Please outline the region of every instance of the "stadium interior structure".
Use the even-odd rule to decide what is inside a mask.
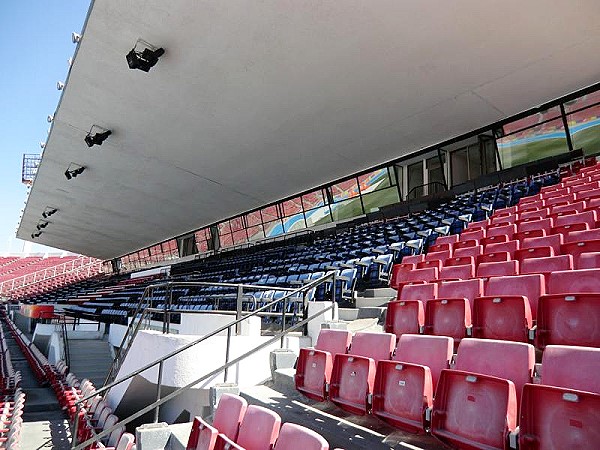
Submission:
[[[508,1],[501,7],[509,22],[498,22],[494,3],[374,2],[229,4],[221,2],[92,1],[61,96],[16,236],[85,256],[4,257],[0,262],[0,335],[3,426],[1,448],[236,449],[542,449],[593,448],[600,439],[600,159],[600,62],[591,57],[600,43],[600,7],[590,0],[571,5]]]

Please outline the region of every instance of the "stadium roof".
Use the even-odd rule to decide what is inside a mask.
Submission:
[[[600,3],[596,0],[549,2],[545,0],[485,2],[479,0],[441,1],[283,1],[239,2],[182,0],[177,2],[96,0],[92,6],[17,235],[28,241],[47,205],[60,209],[36,242],[104,259],[119,256],[362,169],[398,157],[480,127],[597,82],[600,71]],[[149,73],[128,69],[125,57],[139,38],[166,49],[166,53]],[[114,131],[102,146],[87,147],[83,139],[93,123]],[[64,173],[71,162],[87,167],[83,174],[67,182]]]

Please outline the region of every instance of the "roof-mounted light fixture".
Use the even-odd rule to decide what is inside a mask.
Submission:
[[[92,147],[95,145],[100,145],[112,134],[111,130],[101,127],[97,125],[92,125],[89,132],[84,139],[85,142],[88,147]]]
[[[130,69],[137,69],[145,72],[149,72],[149,70],[157,64],[158,60],[166,51],[162,48],[158,48],[147,42],[139,38],[134,47],[126,56],[127,63]]]
[[[45,220],[39,220],[37,226],[36,224],[36,229],[39,231],[46,228],[50,223],[49,221]]]
[[[76,177],[81,174],[85,171],[86,167],[75,163],[70,163],[69,167],[67,169],[64,173],[65,177],[69,180]]]
[[[54,115],[48,115],[47,118],[47,122],[49,123],[53,122],[54,119]]]
[[[49,217],[58,212],[58,209],[53,207],[47,206],[43,212],[42,213],[42,217],[45,219]]]
[[[71,38],[72,36],[72,42],[75,44],[80,42],[82,37],[81,35],[75,32],[73,32]]]
[[[61,91],[62,90],[63,90],[65,86],[64,82],[60,81],[58,81],[56,87],[57,85],[57,90]]]

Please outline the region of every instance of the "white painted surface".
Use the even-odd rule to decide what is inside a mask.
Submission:
[[[178,328],[180,334],[193,335],[206,335],[230,323],[235,319],[235,315],[223,314],[191,314],[181,313],[181,323]],[[261,328],[261,318],[254,316],[243,320],[240,324],[240,331],[239,335],[246,336],[260,336]],[[226,330],[219,333],[220,336],[227,336]],[[231,329],[232,335],[236,334],[235,325]]]
[[[105,0],[94,2],[61,99],[17,236],[29,241],[44,208],[50,204],[60,209],[50,231],[41,235],[35,242],[107,259],[119,256],[376,164],[395,158],[488,124],[598,81],[600,58],[594,57],[600,47],[600,9],[598,0],[565,1],[515,0],[399,1],[395,0],[226,2],[222,1]],[[140,37],[167,50],[149,74],[128,68],[124,57]],[[114,131],[102,146],[86,149],[83,139],[93,123]],[[67,182],[63,174],[71,161],[87,167],[83,174]]]
[[[131,274],[131,279],[141,278],[142,277],[155,275],[162,274],[170,275],[171,266],[169,265],[167,266],[162,266],[146,270],[140,272],[136,272]]]
[[[334,309],[326,312],[307,323],[308,331],[308,335],[315,343],[321,328],[321,323],[338,320],[338,306],[336,302]],[[308,318],[332,305],[332,302],[308,302]]]
[[[166,386],[181,387],[222,366],[225,362],[226,336],[216,336],[191,348],[164,362],[162,385]],[[154,331],[140,331],[137,336],[117,377],[120,378],[198,338],[198,336],[164,334]],[[279,340],[230,368],[227,381],[236,383],[242,386],[250,386],[261,383],[270,377],[269,356],[270,351],[279,347]],[[264,342],[268,341],[270,337],[252,336],[232,336],[231,341],[230,360],[247,352]],[[112,407],[116,408],[130,382],[127,381],[111,390],[108,399]],[[215,384],[224,382],[223,372],[202,382],[196,388],[207,389]],[[141,374],[149,382],[156,383],[158,372],[157,365]],[[298,341],[293,347],[299,348]]]

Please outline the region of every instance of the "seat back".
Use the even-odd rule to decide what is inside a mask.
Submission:
[[[240,424],[243,419],[248,406],[247,401],[243,398],[236,395],[224,393],[220,397],[214,417],[213,422],[213,426],[219,430],[219,432],[234,440],[237,439]]]
[[[600,269],[584,269],[580,270],[559,271],[549,274],[548,290],[550,294],[588,293],[595,293],[600,292]]]
[[[328,352],[332,355],[339,353],[346,353],[351,344],[352,336],[350,332],[346,330],[321,329],[315,345],[316,349]]]
[[[484,289],[484,284],[483,280],[477,279],[469,279],[471,280],[452,281],[440,283],[438,290],[438,298],[466,298],[469,302],[472,309],[474,298],[483,295]]]
[[[554,227],[563,227],[567,225],[572,225],[580,223],[584,223],[588,225],[588,229],[595,229],[596,215],[595,211],[584,211],[586,212],[572,214],[561,216],[556,217],[554,223]]]
[[[278,437],[281,423],[281,419],[279,415],[273,411],[263,407],[255,405],[249,405],[243,419],[240,425],[238,437],[236,443],[240,446],[248,450],[271,450],[275,444]]]
[[[442,268],[439,274],[439,280],[466,280],[475,277],[474,266],[469,264],[470,265],[465,265],[447,266]]]
[[[483,252],[483,246],[481,245],[476,245],[474,246],[467,247],[461,248],[455,248],[454,253],[454,257],[462,257],[469,256],[476,257],[482,254]]]
[[[116,450],[131,450],[135,443],[135,436],[132,434],[127,432],[122,434],[120,439],[116,448]]]
[[[534,346],[526,343],[504,341],[488,339],[479,339],[467,338],[462,340],[459,345],[455,365],[455,369],[469,372],[480,373],[510,380],[515,384],[518,399],[520,399],[522,389],[525,383],[531,383],[535,366],[535,351]]]
[[[562,254],[568,254],[573,256],[574,262],[574,266],[577,267],[579,266],[579,258],[582,253],[600,252],[600,240],[591,240],[589,241],[582,241],[572,242],[565,244],[561,245],[560,249]]]
[[[554,345],[550,345],[545,348],[542,360],[542,374],[541,379],[543,384],[566,388],[591,392],[600,394],[600,378],[598,375],[600,372],[600,348]]]
[[[541,295],[545,294],[545,287],[544,278],[542,275],[533,274],[526,275],[499,277],[493,277],[488,280],[484,295],[489,296],[514,295],[527,297],[531,308],[532,317],[535,321],[538,300]]]
[[[396,351],[393,360],[422,365],[429,367],[432,376],[433,388],[435,390],[441,371],[448,368],[453,355],[454,344],[452,338],[443,336],[431,336],[411,334],[405,334],[400,337]]]
[[[502,261],[498,262],[480,263],[477,269],[477,276],[484,278],[495,276],[509,276],[518,275],[519,271],[519,265],[518,261]]]
[[[562,235],[558,234],[556,235],[551,235],[540,237],[525,238],[522,243],[521,248],[524,249],[539,247],[550,246],[553,250],[556,255],[561,253],[560,247],[563,241]]]
[[[294,450],[298,449],[307,450],[328,450],[329,448],[328,442],[320,435],[315,431],[299,425],[291,423],[284,423],[280,429],[279,436],[275,445],[275,450]]]
[[[396,341],[396,335],[389,333],[380,333],[358,332],[353,336],[351,347],[349,353],[353,355],[371,358],[376,362],[380,360],[389,360],[394,350]]]
[[[573,259],[571,255],[561,255],[557,256],[536,258],[529,258],[521,260],[520,269],[521,274],[536,274],[547,273],[555,271],[569,270],[573,269]]]
[[[420,300],[424,302],[428,300],[437,298],[438,292],[438,285],[435,283],[428,283],[424,284],[414,284],[404,285],[398,293],[398,300]]]

